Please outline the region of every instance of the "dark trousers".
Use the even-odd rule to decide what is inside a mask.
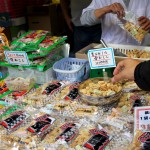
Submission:
[[[101,26],[99,23],[98,25],[90,26],[91,27],[79,26],[74,26],[74,36],[73,49],[73,53],[75,53],[83,48],[88,45],[92,43],[99,43],[101,38]]]

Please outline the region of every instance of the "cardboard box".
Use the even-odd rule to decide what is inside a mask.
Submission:
[[[97,43],[91,43],[91,44],[87,46],[79,51],[75,53],[75,57],[80,59],[84,59],[88,60],[88,58],[87,54],[88,50],[93,49],[97,46],[98,46],[101,44]],[[103,45],[101,45],[101,46],[102,46]]]

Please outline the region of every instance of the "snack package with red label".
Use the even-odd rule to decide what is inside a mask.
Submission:
[[[13,113],[9,116],[9,117],[4,120],[0,122],[0,125],[8,131],[8,133],[14,132],[16,130],[30,121],[30,115],[27,113],[23,111],[17,111]]]
[[[52,124],[54,124],[54,122],[56,119],[47,114],[43,114],[45,115],[39,117],[35,119],[35,123],[31,125],[31,126],[27,128],[28,134],[29,132],[31,136],[38,135],[36,136],[42,140],[49,132],[50,132]]]
[[[133,113],[134,112],[134,108],[137,107],[139,107],[146,106],[148,103],[145,98],[146,97],[136,94],[130,96],[131,106],[131,112]]]
[[[90,132],[92,136],[83,146],[88,149],[93,150],[103,150],[109,142],[110,142],[111,138],[104,130],[93,129],[88,132]]]
[[[76,138],[79,133],[79,129],[81,125],[77,123],[68,123],[64,124],[62,127],[61,125],[62,133],[56,137],[56,140],[63,140],[68,143],[70,143]]]
[[[56,94],[60,92],[60,90],[68,84],[68,82],[64,81],[55,81],[57,82],[53,82],[48,85],[43,92],[43,94],[45,94],[51,96]]]
[[[126,149],[129,150],[135,150],[135,149],[139,150],[143,149],[141,150],[149,150],[150,148],[150,132],[145,132],[140,130],[136,130],[135,133],[134,138],[131,145],[128,145],[130,146]]]

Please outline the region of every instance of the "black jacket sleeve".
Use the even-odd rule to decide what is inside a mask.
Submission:
[[[143,62],[137,65],[137,67],[135,69],[134,76],[136,84],[140,87],[138,88],[140,88],[147,91],[150,91],[150,61],[146,61],[144,62]]]

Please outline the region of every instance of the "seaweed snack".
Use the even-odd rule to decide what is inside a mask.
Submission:
[[[106,147],[109,142],[110,142],[111,138],[104,130],[93,129],[89,131],[92,136],[91,137],[87,142],[85,142],[83,146],[88,149],[93,150],[102,150]]]
[[[68,101],[69,100],[70,101],[79,100],[80,97],[78,91],[79,84],[80,83],[76,82],[72,84],[67,86],[61,90],[60,94],[57,98],[56,96],[56,100],[63,100],[63,99]]]
[[[142,150],[140,149],[145,150],[149,150],[150,148],[150,132],[144,132],[140,130],[136,130],[135,133],[134,138],[131,145],[128,145],[130,146],[126,149],[129,150],[136,150],[134,149],[138,150]]]
[[[12,113],[9,117],[4,120],[0,122],[0,125],[8,131],[8,133],[10,133],[16,130],[24,124],[25,124],[30,117],[31,116],[27,113],[23,111],[17,111],[13,113]]]
[[[20,77],[16,78],[9,78],[9,77],[5,79],[6,84],[9,89],[9,90],[14,91],[21,91],[25,90],[29,91],[34,85],[35,83],[35,79],[33,78],[27,78],[25,79]]]
[[[2,33],[4,29],[3,27],[0,27],[0,61],[4,61],[5,56],[4,55],[4,48],[2,47],[6,46],[9,47],[8,39],[7,38],[4,33]]]
[[[56,137],[56,140],[60,140],[59,139],[63,140],[68,143],[71,143],[77,136],[79,132],[80,124],[74,123],[67,123],[62,126],[61,127],[62,133]]]
[[[58,92],[64,87],[68,84],[67,83],[66,81],[59,81],[61,82],[57,81],[55,82],[53,82],[48,85],[43,92],[43,94],[50,95],[58,94],[56,93]]]
[[[137,107],[139,107],[146,106],[148,103],[145,98],[144,96],[141,96],[137,94],[134,94],[130,96],[131,106],[131,110],[129,110],[133,113],[134,112],[134,108]]]
[[[36,135],[39,139],[40,138],[41,141],[46,135],[47,134],[50,132],[52,124],[53,124],[56,119],[47,114],[44,115],[39,117],[35,119],[35,123],[31,125],[31,126],[27,128],[28,133],[32,136]]]

